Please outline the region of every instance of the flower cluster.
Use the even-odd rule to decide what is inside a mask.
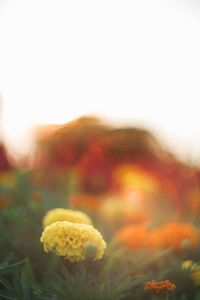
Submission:
[[[55,222],[60,221],[68,221],[74,223],[80,223],[92,225],[92,220],[84,213],[80,211],[78,211],[67,209],[60,208],[56,208],[47,212],[47,213],[43,219],[43,226],[44,228],[49,225]]]
[[[149,238],[148,245],[149,247],[170,248],[174,250],[179,251],[183,249],[184,245],[186,245],[186,244],[192,248],[197,246],[198,243],[200,238],[199,234],[199,230],[190,224],[186,223],[172,222],[173,223],[168,223],[161,226],[157,229],[151,231]]]
[[[117,235],[117,240],[128,249],[133,249],[138,247],[159,248],[170,248],[176,251],[181,251],[185,247],[196,247],[200,239],[199,230],[190,224],[174,222],[175,223],[168,223],[163,225],[158,228],[153,229],[149,230],[143,225],[131,225],[125,226],[118,231],[116,235]]]
[[[169,280],[165,280],[159,281],[152,280],[145,283],[145,291],[154,292],[152,293],[158,294],[173,291],[176,287],[176,285]]]
[[[93,260],[97,260],[102,258],[106,244],[101,235],[93,226],[84,224],[74,223],[63,221],[61,222],[56,222],[46,227],[42,234],[41,239],[40,239],[43,244],[44,250],[46,252],[53,252],[59,256],[63,256],[73,262],[83,261],[86,257],[85,246],[86,248],[89,242],[96,246],[96,254]]]

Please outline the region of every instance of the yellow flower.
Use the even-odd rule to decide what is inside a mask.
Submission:
[[[46,227],[43,232],[40,240],[43,244],[44,250],[46,252],[53,252],[59,256],[63,256],[68,259],[72,262],[82,261],[86,259],[87,253],[86,249],[89,242],[90,243],[96,246],[96,250],[95,257],[91,260],[97,260],[102,258],[106,245],[105,241],[104,241],[102,236],[99,231],[94,228],[93,226],[84,224],[77,223],[73,223],[66,221],[59,222],[59,221]]]
[[[191,260],[186,260],[182,262],[181,267],[183,270],[190,270],[193,264],[193,261]]]
[[[134,187],[139,190],[143,190],[144,192],[151,193],[157,192],[159,189],[159,183],[157,179],[149,172],[144,169],[143,169],[136,165],[132,164],[122,164],[120,165],[114,169],[113,174],[113,180],[118,183],[123,187]]]
[[[196,263],[195,263],[191,260],[187,260],[183,262],[181,266],[183,270],[187,270],[191,273],[191,277],[195,285],[200,285],[200,264]]]
[[[60,221],[68,221],[74,223],[80,223],[92,225],[92,222],[90,218],[84,213],[80,211],[71,210],[67,209],[60,208],[56,208],[47,212],[47,213],[43,219],[43,226],[44,228],[49,225],[55,222]]]
[[[191,275],[191,277],[193,280],[194,284],[199,286],[200,284],[200,271],[193,271]]]

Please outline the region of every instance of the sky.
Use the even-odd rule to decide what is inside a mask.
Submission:
[[[29,149],[32,136],[32,130],[36,124],[57,123],[65,123],[79,116],[86,114],[95,114],[103,117],[118,124],[132,124],[148,128],[157,134],[172,150],[188,159],[197,159],[200,163],[200,128],[199,124],[200,88],[200,1],[194,0],[124,0],[79,1],[75,0],[0,0],[0,83],[1,113],[0,128],[2,137],[10,148],[20,153],[24,153]]]

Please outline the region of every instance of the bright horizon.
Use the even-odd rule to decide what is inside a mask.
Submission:
[[[129,1],[106,1],[22,0],[0,1],[0,94],[2,99],[1,126],[1,132],[7,144],[15,150],[22,153],[26,151],[31,140],[31,130],[36,124],[65,123],[84,114],[100,115],[108,120],[126,124],[141,125],[146,128],[154,131],[170,146],[171,150],[187,158],[200,160],[200,128],[199,124],[200,82],[200,4],[197,0]]]

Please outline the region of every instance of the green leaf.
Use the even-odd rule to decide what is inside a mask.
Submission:
[[[2,276],[0,276],[0,284],[2,284],[7,290],[11,290],[12,288],[8,280],[6,279]]]
[[[0,271],[2,271],[8,267],[11,260],[13,256],[13,253],[10,253],[8,257],[2,262],[0,264]]]

